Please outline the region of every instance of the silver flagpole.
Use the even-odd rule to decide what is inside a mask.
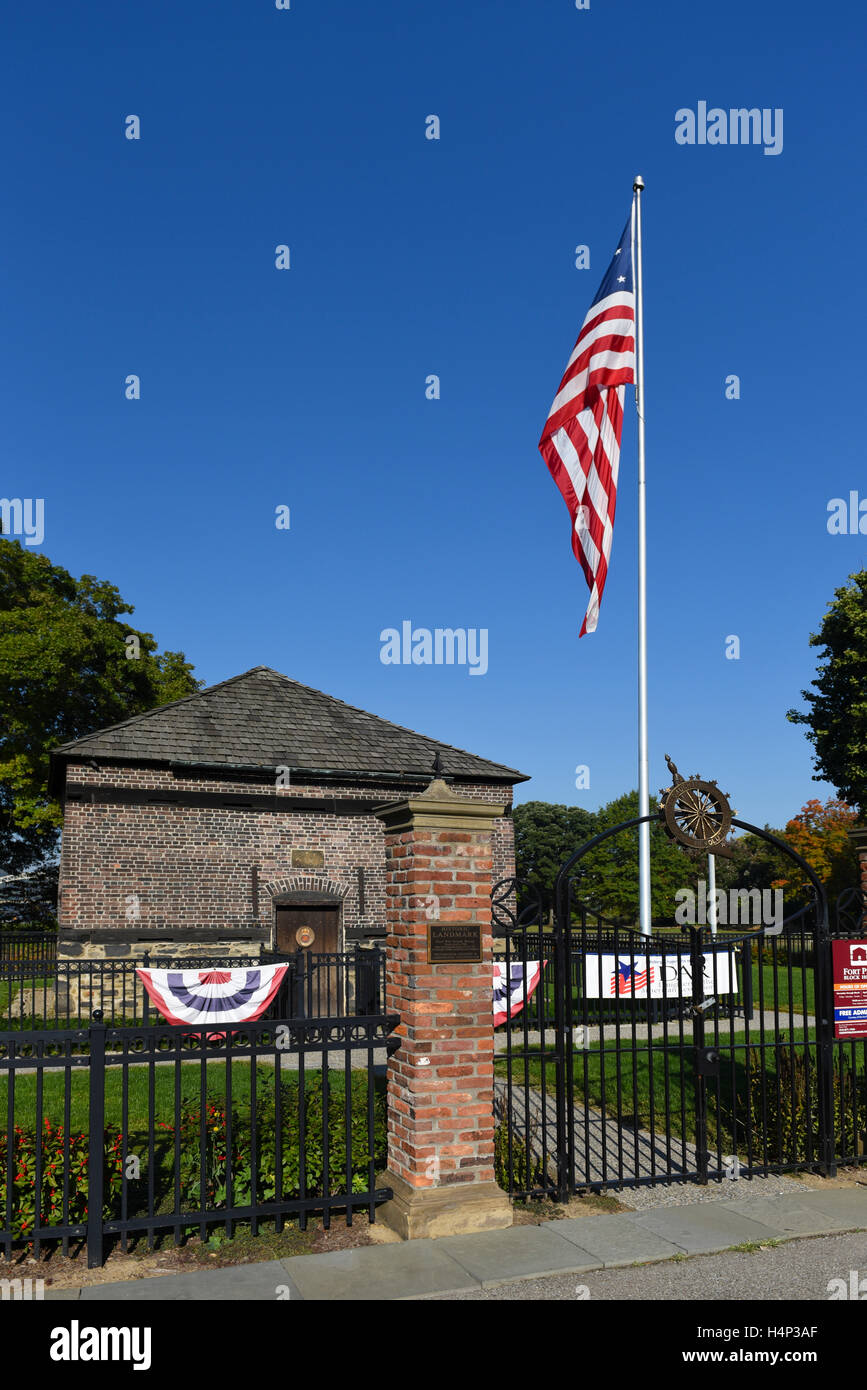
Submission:
[[[643,285],[641,239],[641,193],[645,186],[642,177],[637,175],[633,184],[634,197],[632,210],[633,260],[636,300],[636,352],[635,395],[638,429],[638,663],[639,723],[639,816],[649,816],[649,775],[647,687],[646,564],[646,501],[643,330]],[[649,937],[651,929],[650,824],[646,822],[639,826],[640,932]]]

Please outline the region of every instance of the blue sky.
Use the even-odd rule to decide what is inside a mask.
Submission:
[[[864,15],[854,3],[649,4],[646,0],[536,0],[532,2],[296,0],[283,12],[271,0],[71,5],[50,2],[3,17],[2,424],[0,496],[45,498],[45,552],[57,563],[113,581],[163,648],[183,649],[208,684],[262,663],[378,714],[533,774],[519,796],[595,806],[636,785],[636,438],[629,390],[611,568],[597,633],[577,641],[587,591],[570,549],[568,513],[537,451],[537,440],[580,325],[628,213],[633,175],[644,175],[651,787],[668,782],[662,755],[720,781],[744,819],[780,824],[816,793],[808,742],[784,717],[816,669],[808,642],[837,586],[866,563],[865,537],[827,534],[828,500],[867,486],[855,420],[863,395],[863,277],[857,243],[866,214],[858,151],[863,117]],[[382,665],[379,632],[402,624],[488,629],[490,669]],[[676,144],[675,111],[707,106],[783,108],[784,149]],[[128,374],[141,376],[141,400],[124,399]],[[575,790],[575,765],[590,765],[590,789]],[[127,115],[141,117],[141,140],[124,138]],[[590,270],[575,269],[576,245],[590,245]],[[291,269],[275,269],[277,245],[290,246]],[[740,376],[740,400],[725,399],[725,378]],[[727,635],[740,636],[740,660],[725,659]],[[428,115],[440,116],[441,139],[424,138]],[[430,373],[441,377],[441,399],[424,397]],[[291,508],[289,531],[274,526],[279,504]]]

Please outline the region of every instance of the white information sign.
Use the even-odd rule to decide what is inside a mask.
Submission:
[[[651,999],[693,997],[691,960],[687,954],[644,955],[634,954],[619,955],[587,953],[585,957],[585,997],[590,998],[610,998]],[[716,951],[703,954],[704,998],[735,992],[737,977],[733,951]]]

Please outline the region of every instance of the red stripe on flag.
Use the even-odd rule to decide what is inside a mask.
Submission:
[[[595,629],[608,571],[608,554],[616,507],[617,481],[623,420],[623,386],[634,383],[635,334],[623,329],[625,322],[634,325],[634,294],[618,287],[616,293],[604,294],[588,311],[550,411],[538,447],[567,507],[572,522],[571,545],[591,592],[580,635]],[[605,332],[606,325],[618,321],[617,331]],[[598,361],[607,355],[616,361]],[[596,305],[606,299],[603,310]]]

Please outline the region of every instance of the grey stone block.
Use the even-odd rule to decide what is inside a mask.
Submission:
[[[278,1290],[288,1289],[289,1301],[300,1296],[279,1260],[261,1263],[198,1271],[190,1274],[159,1276],[120,1283],[87,1286],[81,1289],[81,1301],[89,1302],[110,1301],[261,1301],[278,1302]]]
[[[656,1234],[688,1253],[704,1253],[721,1250],[739,1244],[777,1239],[786,1234],[781,1229],[747,1217],[733,1210],[729,1203],[709,1203],[652,1210],[631,1217],[639,1227]]]
[[[797,1201],[800,1206],[819,1213],[825,1218],[827,1230],[838,1230],[867,1228],[867,1186],[861,1188],[817,1190],[798,1195]]]
[[[574,1242],[595,1257],[607,1268],[667,1258],[682,1252],[681,1247],[652,1231],[639,1226],[630,1214],[609,1215],[601,1214],[582,1218],[567,1218],[547,1224],[565,1239]]]
[[[444,1251],[445,1240],[419,1239],[397,1244],[389,1244],[284,1259],[282,1264],[305,1300],[348,1301],[382,1301],[412,1299],[429,1294],[450,1294],[479,1289],[478,1281]]]
[[[503,1230],[443,1238],[436,1243],[451,1256],[485,1288],[529,1276],[541,1276],[600,1267],[599,1258],[577,1244],[556,1234],[553,1228],[561,1224],[557,1222],[538,1226],[515,1226]]]
[[[851,1229],[853,1221],[831,1216],[807,1205],[801,1196],[784,1196],[762,1198],[746,1198],[724,1204],[742,1215],[779,1229],[787,1235],[798,1235],[807,1236],[820,1235],[839,1230]],[[867,1226],[867,1208],[865,1210],[864,1222]]]

